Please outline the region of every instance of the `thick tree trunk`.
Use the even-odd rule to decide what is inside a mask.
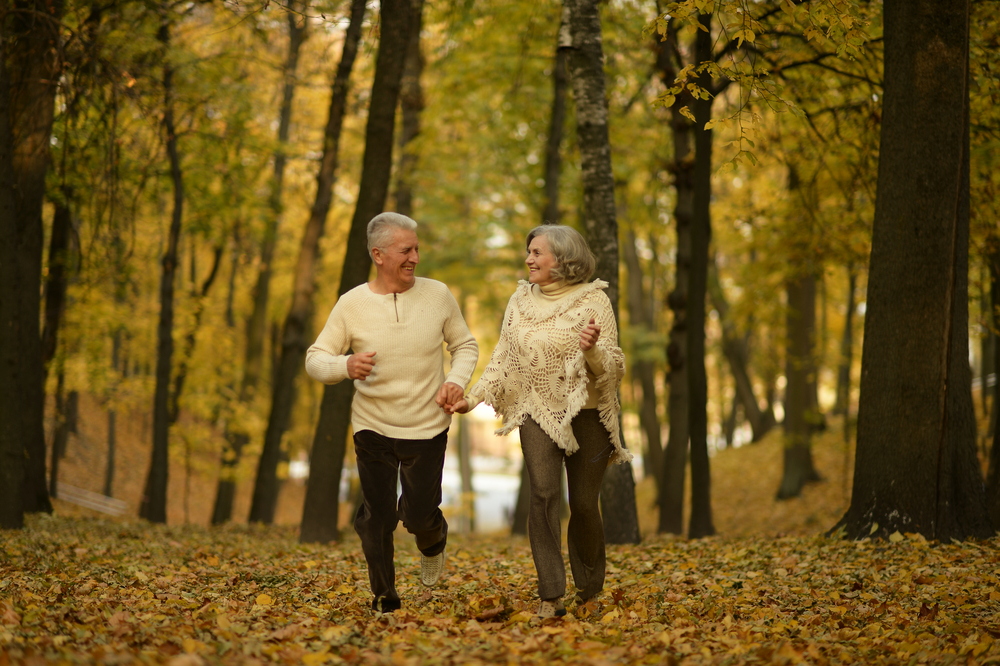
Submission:
[[[412,17],[413,23],[410,32],[401,84],[400,101],[402,119],[399,141],[399,160],[395,198],[396,202],[396,212],[412,218],[413,212],[413,174],[416,168],[417,156],[411,144],[420,133],[420,115],[425,105],[420,80],[424,64],[424,60],[420,46],[420,38],[424,0],[411,0],[413,13]]]
[[[711,513],[710,474],[707,440],[707,376],[705,364],[705,324],[709,246],[711,235],[710,211],[712,164],[712,132],[703,128],[711,118],[712,97],[706,99],[696,99],[693,104],[695,120],[694,136],[695,150],[693,217],[691,227],[691,257],[687,309],[687,345],[689,401],[688,424],[690,440],[692,493],[691,516],[688,532],[690,539],[713,535],[715,531]],[[695,60],[700,63],[711,59],[711,14],[704,14],[699,18],[703,29],[698,31],[695,38]],[[704,75],[699,83],[707,89],[711,87],[711,80]]]
[[[260,267],[253,293],[253,308],[247,322],[244,370],[237,402],[242,405],[254,399],[262,372],[265,342],[267,331],[269,294],[277,232],[283,213],[283,180],[287,159],[285,148],[289,139],[293,102],[297,84],[297,71],[300,50],[308,35],[308,23],[293,10],[286,13],[289,37],[287,54],[283,69],[283,94],[279,112],[278,147],[274,153],[274,167],[269,197],[269,216],[265,226],[260,253]],[[218,483],[211,521],[214,526],[230,521],[236,488],[236,471],[249,438],[242,424],[226,423],[226,447],[223,452]],[[308,8],[308,3],[297,3],[302,10]]]
[[[26,0],[6,7],[0,34],[4,59],[0,66],[0,188],[0,326],[0,370],[5,378],[0,391],[0,453],[3,470],[0,494],[0,527],[21,527],[24,512],[52,512],[46,481],[44,418],[44,369],[40,327],[43,244],[42,210],[59,66],[57,48],[63,3]]]
[[[623,250],[628,272],[627,294],[629,306],[630,322],[635,331],[633,337],[636,342],[633,352],[632,375],[640,383],[642,398],[639,413],[640,425],[646,436],[647,447],[644,459],[644,473],[654,478],[658,489],[662,470],[663,452],[660,425],[657,415],[654,366],[642,346],[654,331],[652,316],[647,307],[642,280],[643,276],[636,247],[636,239],[634,231],[630,229]]]
[[[814,275],[807,273],[793,277],[786,285],[787,295],[786,330],[787,334],[786,369],[786,382],[784,406],[785,415],[783,424],[785,436],[784,444],[783,475],[777,494],[777,499],[786,499],[799,496],[805,484],[819,479],[813,464],[811,448],[811,438],[815,421],[816,407],[813,403],[810,382],[814,380],[816,372],[814,357],[816,294],[816,280]]]
[[[383,211],[390,185],[395,117],[411,24],[412,0],[383,0],[381,7],[381,32],[365,137],[365,149],[358,197],[347,242],[338,297],[368,280],[372,259],[367,251],[367,223]],[[336,538],[339,503],[337,492],[346,444],[347,429],[350,419],[353,382],[343,381],[338,384],[326,387],[311,456],[310,480],[307,487],[300,540],[304,542],[325,542]],[[355,0],[352,6],[352,27],[356,22],[359,32],[364,2]],[[323,203],[318,195],[314,211],[321,205],[329,206],[329,194]],[[314,461],[336,461],[325,467],[314,465]]]
[[[166,511],[169,468],[169,434],[170,420],[169,399],[174,345],[173,340],[174,295],[184,198],[184,187],[174,117],[173,84],[174,70],[167,53],[171,40],[169,19],[164,18],[158,34],[166,58],[163,67],[164,109],[163,122],[173,190],[173,208],[166,249],[162,261],[156,378],[153,417],[153,451],[140,509],[140,517],[152,522],[165,523],[167,519]]]
[[[618,273],[618,237],[608,124],[608,114],[599,4],[597,0],[564,0],[564,15],[568,12],[569,40],[561,39],[561,48],[568,48],[567,61],[576,109],[578,147],[581,155],[581,177],[583,185],[582,225],[597,260],[596,277],[608,281],[607,295],[611,302],[617,319],[619,286]],[[605,473],[601,496],[601,504],[606,541],[613,544],[638,543],[640,538],[633,477],[631,465],[611,465]]]
[[[847,538],[887,537],[897,531],[918,533],[937,541],[993,536],[976,454],[975,425],[968,357],[969,143],[968,86],[969,0],[888,0],[884,8],[885,78],[878,178],[865,323],[856,457],[851,507],[838,524]]]
[[[688,401],[686,316],[691,254],[691,228],[694,200],[694,159],[690,122],[677,110],[694,102],[686,88],[671,109],[670,123],[674,149],[674,158],[670,168],[676,195],[674,213],[677,235],[674,289],[667,295],[666,304],[672,314],[672,322],[666,354],[668,363],[667,382],[667,415],[669,423],[668,439],[664,452],[658,492],[659,516],[658,533],[682,534],[685,478],[689,440],[688,421]],[[666,40],[657,44],[657,64],[661,78],[666,85],[672,85],[677,73],[686,63],[675,63],[674,54],[679,54],[675,22],[671,22]]]

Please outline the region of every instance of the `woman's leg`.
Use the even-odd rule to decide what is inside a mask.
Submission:
[[[571,514],[568,526],[568,551],[572,574],[580,597],[585,600],[595,596],[603,589],[606,565],[604,532],[599,507],[599,499],[604,473],[613,449],[608,432],[601,423],[598,409],[581,410],[572,423],[574,434],[580,446],[579,450],[566,458],[569,501]]]
[[[521,445],[529,478],[530,494],[528,530],[533,559],[538,576],[539,597],[544,600],[560,598],[564,595],[566,586],[565,569],[561,549],[560,501],[562,468],[564,457],[563,452],[535,421],[528,417],[520,428]]]

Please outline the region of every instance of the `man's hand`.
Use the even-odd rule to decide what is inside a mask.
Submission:
[[[444,382],[441,387],[435,399],[436,403],[449,414],[453,413],[451,409],[455,403],[461,400],[464,396],[464,392],[461,386],[451,382]]]
[[[349,378],[353,380],[359,380],[364,381],[371,372],[376,362],[374,358],[377,352],[363,352],[361,353],[356,353],[350,356],[347,361],[347,369]]]
[[[588,351],[594,347],[599,337],[601,330],[601,326],[597,325],[594,318],[591,318],[588,324],[580,334],[580,349],[585,352]]]

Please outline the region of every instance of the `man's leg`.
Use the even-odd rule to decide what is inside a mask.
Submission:
[[[448,526],[440,507],[442,496],[441,484],[444,460],[447,447],[447,429],[437,436],[428,440],[396,440],[396,448],[399,458],[402,492],[398,506],[398,516],[407,530],[416,537],[416,545],[424,556],[435,556],[442,552],[446,546]]]
[[[601,423],[598,410],[588,409],[580,412],[572,423],[574,434],[580,446],[579,450],[566,458],[570,515],[567,538],[569,559],[574,582],[582,599],[586,600],[596,595],[603,589],[606,565],[603,524],[599,509],[599,499],[604,473],[613,449],[608,433]]]
[[[530,416],[520,427],[521,446],[529,477],[530,495],[528,527],[529,539],[533,559],[538,576],[539,597],[543,600],[557,599],[564,595],[566,586],[565,569],[561,549],[561,527],[560,523],[561,479],[564,453]]]
[[[374,610],[390,611],[400,608],[400,599],[395,587],[393,533],[398,523],[396,511],[396,493],[398,461],[395,454],[392,440],[369,430],[363,430],[354,434],[354,440],[358,469],[364,500],[355,518],[354,525],[359,535],[368,567],[370,583],[374,597],[372,606]]]

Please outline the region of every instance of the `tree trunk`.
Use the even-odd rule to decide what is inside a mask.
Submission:
[[[709,245],[711,237],[710,209],[712,165],[712,132],[703,128],[711,118],[713,98],[703,99],[699,98],[693,101],[695,154],[693,215],[691,226],[691,257],[687,307],[687,346],[689,403],[688,422],[690,440],[692,492],[691,516],[688,532],[690,538],[709,536],[715,533],[711,510],[710,473],[707,443],[707,376],[705,364],[705,323]],[[703,14],[699,19],[704,30],[698,30],[695,39],[695,61],[701,63],[712,59],[711,14]],[[711,88],[711,80],[704,74],[700,82],[705,89]]]
[[[411,144],[420,133],[420,115],[425,105],[420,80],[424,64],[420,46],[420,38],[424,0],[411,0],[413,24],[411,28],[401,82],[400,101],[402,120],[399,141],[399,159],[395,199],[396,203],[396,212],[409,217],[413,215],[413,196],[412,183],[417,161],[417,156]]]
[[[274,167],[269,196],[269,215],[261,242],[260,267],[253,293],[253,308],[247,322],[244,370],[237,401],[242,405],[254,400],[262,372],[268,317],[269,294],[277,232],[283,213],[283,178],[287,161],[285,149],[289,139],[293,100],[297,84],[297,71],[300,50],[308,35],[308,22],[300,18],[294,10],[286,13],[289,37],[287,54],[283,69],[283,94],[279,112],[278,147],[274,153]],[[218,483],[211,521],[214,526],[230,521],[236,488],[236,471],[249,438],[242,425],[226,422],[226,447],[223,452]],[[308,7],[308,3],[297,3],[303,11]]]
[[[969,145],[968,84],[969,0],[888,0],[884,8],[885,77],[879,163],[862,360],[856,460],[851,506],[838,524],[847,538],[885,538],[897,531],[915,533],[946,543],[952,539],[989,538],[992,534],[976,452],[975,425],[968,360]]]
[[[682,534],[685,479],[689,439],[686,322],[691,254],[691,228],[694,198],[694,161],[690,121],[677,110],[694,102],[686,88],[671,109],[670,123],[674,149],[674,158],[670,168],[676,195],[674,213],[677,235],[674,288],[667,297],[666,304],[672,312],[672,322],[666,354],[668,364],[667,381],[669,430],[658,491],[659,516],[658,533]],[[679,52],[675,22],[670,22],[666,41],[657,42],[657,66],[664,84],[671,86],[679,71],[686,63],[674,61],[674,54]]]
[[[786,499],[799,496],[805,484],[819,479],[812,462],[811,441],[815,412],[810,385],[816,373],[814,354],[816,295],[816,278],[810,272],[791,278],[786,285],[787,295],[786,329],[787,335],[785,400],[783,476],[777,494],[777,499]]]
[[[713,306],[718,313],[722,328],[722,349],[734,377],[736,398],[743,407],[743,413],[752,430],[752,442],[760,441],[775,424],[773,418],[768,418],[761,408],[753,390],[753,386],[747,369],[748,363],[747,339],[740,336],[729,314],[730,308],[719,280],[717,267],[713,258],[709,263],[708,290]]]
[[[163,67],[164,107],[163,125],[173,187],[173,208],[167,241],[167,248],[162,259],[156,376],[153,416],[153,448],[149,470],[140,508],[140,517],[155,523],[166,523],[166,515],[169,466],[169,399],[173,349],[174,290],[179,240],[183,213],[184,189],[174,117],[173,67],[169,60],[170,34],[169,18],[164,17],[157,36],[162,45],[165,59]]]
[[[597,0],[564,0],[564,17],[568,12],[568,39],[560,39],[560,47],[568,50],[567,61],[576,109],[577,136],[581,159],[581,177],[583,185],[582,225],[597,260],[596,277],[608,281],[607,295],[618,318],[618,237],[608,124],[608,114],[599,4]],[[601,505],[606,541],[611,544],[636,543],[640,541],[633,475],[630,464],[611,465],[605,473],[601,496]]]
[[[338,297],[368,280],[372,259],[367,251],[367,223],[383,211],[390,185],[395,117],[411,24],[412,0],[383,0],[381,7],[381,31],[365,137],[365,148],[359,192],[345,252]],[[350,422],[353,382],[345,381],[325,388],[311,458],[336,459],[337,463],[321,469],[311,465],[304,507],[300,541],[305,542],[326,542],[336,537],[339,498],[337,492],[346,444],[347,427]],[[352,4],[352,28],[356,23],[359,36],[364,1],[356,0]],[[326,191],[325,205],[318,194],[314,212],[322,205],[329,208],[330,188],[320,185],[318,192]],[[336,154],[328,156],[335,161]]]
[[[318,175],[316,196],[306,228],[295,270],[292,304],[282,330],[281,349],[272,390],[272,406],[256,478],[249,521],[271,524],[278,500],[279,482],[277,468],[281,455],[280,445],[282,436],[287,428],[294,401],[294,383],[303,365],[304,354],[309,343],[307,332],[313,313],[313,296],[315,288],[315,273],[319,258],[319,243],[332,200],[332,189],[337,173],[340,132],[346,99],[347,81],[354,59],[351,53],[345,76],[340,78],[346,59],[343,55],[334,84],[334,91],[324,139],[323,155]],[[352,2],[352,20],[348,30],[353,26],[355,13]],[[338,84],[343,91],[343,97],[339,98]],[[345,42],[345,57],[349,50]]]
[[[994,378],[992,394],[992,412],[989,431],[992,435],[986,484],[987,504],[988,512],[994,529],[1000,529],[1000,421],[1000,364],[1000,343],[994,352],[992,371]],[[987,318],[987,324],[992,326],[995,340],[999,340],[1000,326],[1000,235],[994,235],[989,239],[987,260],[989,264],[991,316]],[[985,378],[982,390],[986,391]]]
[[[845,326],[841,342],[840,361],[838,368],[837,395],[834,413],[843,415],[846,429],[850,410],[851,370],[853,359],[853,317],[856,306],[855,298],[857,275],[852,265],[848,270],[848,290],[845,317]]]
[[[559,47],[561,37],[557,36],[557,46],[553,64],[552,78],[553,82],[553,95],[550,116],[550,122],[546,145],[544,172],[544,203],[542,217],[542,224],[559,224],[561,215],[559,205],[559,185],[561,169],[561,148],[564,132],[567,105],[566,100],[566,93],[568,85],[567,68],[567,50]],[[568,18],[564,11],[560,29],[560,33],[570,28],[565,24]]]
[[[72,211],[70,207],[71,190],[63,188],[63,200],[55,203],[49,248],[48,269],[44,290],[45,300],[44,322],[42,334],[42,359],[45,373],[42,377],[47,377],[49,364],[55,356],[58,332],[64,311],[68,277],[70,242],[72,230]]]
[[[178,420],[180,408],[180,401],[187,375],[188,365],[194,352],[197,334],[205,307],[208,293],[216,278],[220,264],[223,247],[217,246],[214,250],[214,258],[212,268],[198,291],[192,289],[191,297],[196,302],[191,328],[185,336],[184,343],[177,372],[174,377],[173,388],[170,395],[169,422],[172,426]]]
[[[44,369],[40,327],[43,244],[42,210],[59,68],[57,48],[63,3],[34,0],[7,6],[0,33],[4,54],[0,77],[0,230],[0,361],[0,370],[5,378],[0,393],[0,464],[3,483],[0,493],[0,527],[19,528],[23,523],[23,512],[52,512],[46,481],[44,417]]]
[[[643,275],[636,248],[636,238],[633,230],[629,229],[627,242],[623,250],[628,272],[627,294],[629,305],[630,322],[635,331],[633,337],[636,342],[633,351],[632,376],[638,380],[641,387],[642,397],[639,413],[640,425],[646,436],[647,447],[644,459],[644,473],[652,477],[659,489],[662,468],[663,452],[660,425],[657,415],[654,366],[650,360],[644,346],[654,330],[652,316],[646,305],[642,279]]]

